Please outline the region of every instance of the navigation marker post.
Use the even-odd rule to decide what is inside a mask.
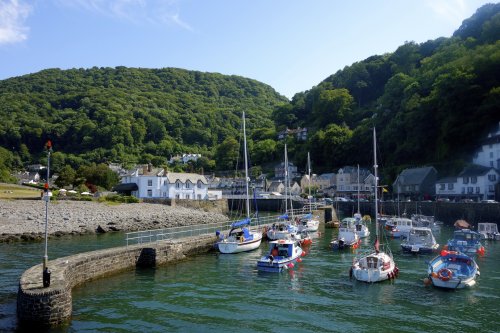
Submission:
[[[47,266],[48,264],[48,256],[47,252],[48,244],[48,206],[50,199],[49,179],[50,175],[50,155],[52,151],[52,144],[50,140],[48,140],[45,147],[47,152],[48,159],[47,160],[47,173],[46,182],[44,185],[44,193],[42,197],[45,202],[45,250],[43,260],[43,287],[50,287],[50,275],[51,273]]]

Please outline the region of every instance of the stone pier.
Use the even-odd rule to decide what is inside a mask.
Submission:
[[[78,254],[49,261],[48,266],[51,271],[51,285],[44,289],[43,284],[42,264],[37,265],[24,272],[20,279],[17,301],[17,313],[20,325],[35,324],[47,326],[55,326],[60,325],[70,320],[72,312],[72,288],[83,283],[137,267],[153,267],[170,262],[181,260],[191,255],[209,252],[212,248],[217,239],[212,235],[206,235],[175,240],[171,240],[100,250]]]

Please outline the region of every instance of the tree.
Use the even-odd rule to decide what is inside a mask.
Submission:
[[[228,170],[235,169],[239,154],[239,145],[237,141],[232,137],[228,137],[217,147],[216,154],[216,165],[218,170]]]
[[[55,182],[56,185],[60,188],[62,188],[66,186],[74,185],[76,176],[76,171],[71,167],[72,166],[66,165],[59,171],[59,175]]]

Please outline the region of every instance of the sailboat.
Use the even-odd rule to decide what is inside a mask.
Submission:
[[[248,176],[248,160],[246,134],[245,114],[244,111],[242,117],[244,144],[245,181],[246,187],[246,218],[231,225],[231,229],[226,237],[218,231],[216,233],[220,240],[216,244],[219,251],[226,254],[244,252],[253,250],[259,248],[262,240],[262,232],[258,230],[252,231],[249,226],[251,222],[250,215],[249,177]]]
[[[291,207],[290,211],[291,217],[288,213],[288,190],[289,186],[287,146],[285,143],[284,151],[285,159],[284,163],[285,185],[285,213],[278,218],[278,223],[273,225],[267,230],[266,235],[268,239],[273,240],[287,239],[298,240],[301,238],[298,232],[298,228],[295,224],[293,213],[293,208]]]
[[[374,127],[373,132],[374,158],[375,194],[376,238],[374,246],[374,250],[364,254],[362,252],[354,258],[350,272],[350,276],[353,276],[356,280],[366,282],[377,282],[389,279],[394,278],[398,275],[398,270],[389,247],[386,248],[386,252],[380,249],[379,230],[377,195],[378,187],[377,165],[376,144],[376,132]]]
[[[357,167],[357,213],[354,214],[354,218],[356,222],[355,226],[356,230],[357,235],[358,234],[359,238],[365,238],[369,236],[370,232],[364,221],[360,212],[360,175],[359,164]]]
[[[300,218],[299,225],[299,232],[316,232],[319,227],[319,219],[315,218],[312,213],[312,204],[311,199],[312,201],[311,190],[311,168],[310,155],[308,152],[308,182],[309,192],[308,196],[309,202],[309,213]]]

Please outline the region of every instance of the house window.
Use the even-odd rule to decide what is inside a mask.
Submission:
[[[491,158],[495,157],[493,156],[493,152],[490,152],[489,154],[490,158]]]
[[[167,197],[167,193],[165,192],[163,192],[163,197]]]
[[[151,179],[149,179],[148,182],[148,186],[152,186],[153,184],[151,183],[153,183]]]
[[[479,194],[480,192],[480,187],[476,187],[476,193]]]
[[[473,184],[477,183],[477,177],[476,176],[472,176],[471,179],[471,183]]]
[[[198,201],[199,200],[203,199],[201,198],[201,194],[198,194],[197,197]]]
[[[176,185],[176,189],[180,189],[181,187],[180,181],[179,183],[177,180]]]
[[[492,174],[491,174],[489,175],[488,176],[488,180],[491,181],[496,181],[496,175]]]
[[[469,180],[468,177],[463,177],[463,184],[468,184]]]
[[[466,188],[464,187],[463,186],[461,191],[463,195],[464,194],[466,193]]]
[[[490,161],[490,167],[493,167],[494,165],[493,161]]]
[[[189,189],[191,188],[191,184],[188,180],[188,182],[186,182],[186,188]]]
[[[473,187],[467,187],[467,192],[468,194],[472,194],[474,189]]]
[[[440,184],[439,186],[439,190],[445,190],[445,184]]]
[[[454,184],[448,184],[448,190],[453,190],[454,188]]]
[[[197,187],[200,188],[202,188],[202,182],[200,181],[197,182]]]
[[[185,199],[190,199],[190,195],[188,194],[186,194]]]
[[[163,185],[167,185],[167,180],[164,180]]]
[[[488,188],[489,188],[489,192],[494,192],[494,185],[489,185]]]
[[[180,199],[180,195],[178,194],[176,194],[175,197],[176,199]]]
[[[147,195],[148,197],[152,197],[152,190],[150,189],[147,190]]]

